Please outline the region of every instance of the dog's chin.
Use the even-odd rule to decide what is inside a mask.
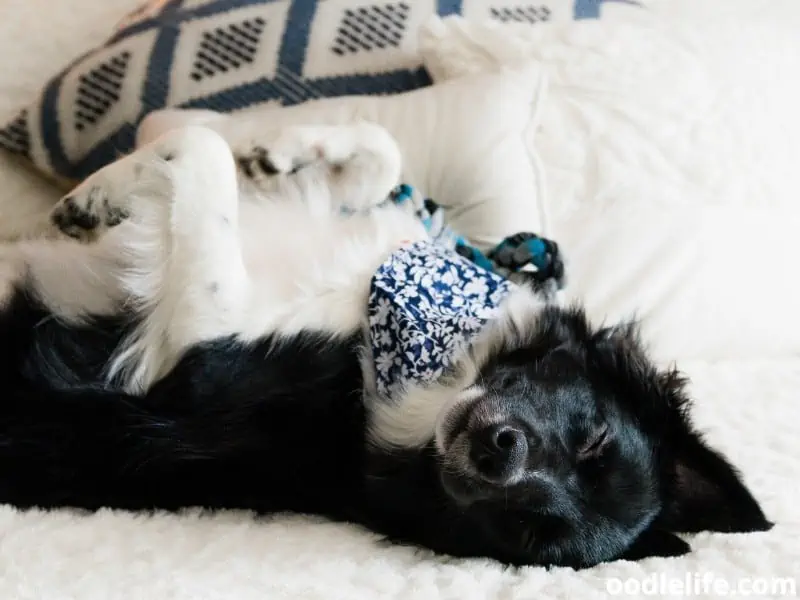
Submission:
[[[445,469],[441,471],[440,480],[444,492],[461,507],[465,509],[483,501],[487,501],[491,499],[494,491],[491,486],[482,481],[478,478],[470,476],[464,473]]]

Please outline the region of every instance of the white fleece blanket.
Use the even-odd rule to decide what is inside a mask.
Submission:
[[[750,357],[703,356],[701,350],[680,365],[692,378],[697,422],[708,431],[709,439],[741,467],[749,485],[777,525],[772,532],[754,535],[697,535],[692,541],[695,552],[677,560],[652,559],[636,563],[616,562],[578,573],[568,569],[507,569],[487,560],[449,560],[411,549],[378,544],[373,535],[353,527],[294,516],[257,519],[245,514],[160,516],[149,517],[110,512],[88,515],[67,511],[20,513],[7,507],[0,508],[0,599],[237,599],[332,599],[395,598],[399,600],[601,598],[622,587],[634,596],[685,597],[706,590],[751,597],[776,597],[796,589],[800,573],[800,512],[796,499],[800,477],[800,438],[795,431],[800,419],[800,360],[795,353],[761,347]],[[0,68],[0,119],[4,120],[29,101],[54,68],[103,38],[120,15],[137,4],[137,0],[4,0],[0,14],[0,47],[4,50]],[[4,156],[0,158],[0,235],[7,231],[12,218],[16,223],[39,211],[58,194]],[[776,0],[717,0],[727,13],[747,17],[770,10],[800,15],[800,6]],[[800,193],[796,176],[769,182],[786,197]],[[702,3],[705,14],[715,15],[710,0],[673,0],[677,10]],[[786,256],[787,277],[794,277],[792,257]],[[775,75],[797,79],[797,72]],[[718,144],[726,143],[722,127]],[[769,310],[769,292],[763,297]]]

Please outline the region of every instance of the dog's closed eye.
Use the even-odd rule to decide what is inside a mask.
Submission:
[[[607,423],[601,423],[594,427],[589,434],[584,442],[578,446],[576,453],[578,461],[582,461],[600,456],[612,437]]]

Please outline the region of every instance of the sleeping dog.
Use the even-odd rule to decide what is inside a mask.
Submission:
[[[62,200],[27,238],[3,246],[0,327],[0,501],[20,507],[62,507],[177,510],[189,506],[312,513],[365,526],[392,540],[459,557],[490,557],[506,563],[585,566],[615,559],[682,555],[691,549],[675,532],[766,530],[771,526],[733,467],[703,441],[690,424],[684,380],[677,371],[659,369],[649,359],[632,324],[594,327],[579,308],[561,308],[539,287],[501,280],[430,244],[420,220],[397,205],[380,203],[400,179],[401,158],[393,138],[374,124],[277,128],[233,149],[219,134],[198,126],[170,131],[93,175]],[[455,328],[424,315],[444,309]]]

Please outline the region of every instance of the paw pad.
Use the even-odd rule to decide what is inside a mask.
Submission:
[[[69,237],[82,241],[91,241],[99,235],[100,230],[114,227],[120,224],[131,215],[127,208],[113,204],[103,188],[95,186],[84,192],[79,192],[64,198],[56,205],[51,215],[51,221],[56,228]]]
[[[100,223],[99,217],[88,210],[81,208],[73,197],[66,197],[62,202],[60,209],[53,212],[52,217],[52,222],[62,231],[71,237],[76,237],[77,230],[90,230],[96,228]],[[86,206],[90,209],[90,203]]]
[[[281,170],[274,164],[270,158],[269,153],[264,147],[256,146],[249,153],[237,157],[237,163],[244,174],[248,179],[253,179],[259,175],[273,176],[281,173]]]

